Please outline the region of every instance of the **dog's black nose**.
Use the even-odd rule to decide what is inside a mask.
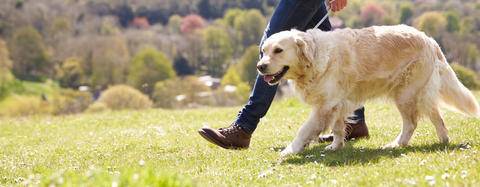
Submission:
[[[257,69],[261,72],[263,73],[267,68],[267,65],[265,64],[260,64],[262,65],[257,65]]]

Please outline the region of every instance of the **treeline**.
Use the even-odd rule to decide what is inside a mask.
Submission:
[[[5,0],[0,5],[0,97],[19,93],[19,82],[53,82],[61,87],[77,90],[85,85],[96,98],[102,91],[113,85],[126,84],[136,88],[153,100],[155,107],[176,107],[172,100],[180,100],[186,103],[202,102],[207,104],[232,103],[244,102],[256,76],[255,63],[258,59],[258,45],[264,29],[277,1],[245,0],[94,0]],[[409,1],[349,0],[346,9],[339,13],[331,15],[331,21],[336,28],[348,27],[357,28],[374,25],[397,24],[405,24],[412,25],[424,31],[438,41],[447,55],[448,60],[478,71],[480,58],[480,3],[473,0],[421,0]],[[230,98],[219,101],[201,101],[200,96],[190,94],[199,90],[205,96]],[[209,75],[215,78],[221,78],[219,85],[196,78],[203,75]],[[235,92],[234,96],[226,94],[224,90]],[[208,88],[204,88],[204,83],[208,83]]]

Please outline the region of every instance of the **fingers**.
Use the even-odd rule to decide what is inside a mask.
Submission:
[[[347,0],[329,0],[329,5],[331,10],[335,12],[342,10],[347,4]]]
[[[341,10],[347,6],[347,0],[342,0],[342,6],[340,7],[343,7],[339,10]]]
[[[339,1],[335,0],[329,0],[329,3],[328,3],[330,7],[330,11],[331,10],[335,12],[337,11],[337,2]]]

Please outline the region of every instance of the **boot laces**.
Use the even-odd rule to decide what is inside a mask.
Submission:
[[[219,131],[221,131],[223,135],[226,135],[224,136],[228,135],[235,134],[241,130],[242,130],[241,127],[240,127],[237,125],[234,124],[226,128],[220,128]]]
[[[352,133],[354,129],[353,129],[352,125],[351,125],[347,123],[345,129],[346,136],[344,137],[347,137]]]

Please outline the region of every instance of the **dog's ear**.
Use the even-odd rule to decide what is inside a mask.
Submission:
[[[306,61],[311,62],[314,60],[314,53],[315,55],[314,47],[314,43],[313,39],[311,35],[304,32],[298,31],[293,31],[295,32],[294,36],[294,40],[298,48],[299,57],[304,58]]]

